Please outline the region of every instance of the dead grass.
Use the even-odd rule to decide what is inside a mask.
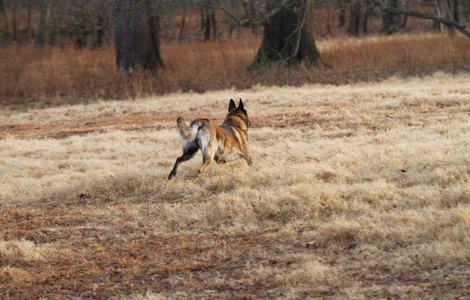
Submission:
[[[338,86],[326,85],[270,88],[258,86],[243,91],[227,90],[202,94],[173,94],[155,98],[25,110],[2,109],[0,115],[0,297],[12,299],[62,299],[67,295],[97,299],[224,298],[411,298],[458,298],[470,294],[470,189],[469,134],[470,91],[468,74],[449,75],[438,73],[428,77],[400,79],[394,77],[382,82]],[[243,162],[211,166],[205,175],[197,177],[198,158],[183,165],[177,177],[170,183],[166,178],[182,147],[174,125],[177,114],[187,117],[205,116],[221,120],[231,97],[244,99],[253,123],[249,136],[255,158],[252,169]]]
[[[245,89],[260,84],[268,86],[277,85],[290,85],[299,86],[306,83],[341,84],[365,81],[379,81],[392,76],[423,76],[439,71],[454,73],[470,69],[469,39],[461,35],[427,34],[407,34],[391,36],[375,36],[358,39],[343,36],[332,39],[318,39],[318,47],[326,61],[333,65],[334,69],[323,69],[319,68],[307,69],[303,67],[287,69],[272,68],[268,70],[245,71],[259,48],[260,41],[252,38],[221,40],[216,42],[179,44],[171,43],[164,43],[161,49],[166,68],[160,71],[158,78],[154,78],[151,74],[139,71],[129,78],[115,68],[114,49],[110,46],[95,50],[77,50],[71,47],[46,49],[41,52],[31,46],[26,47],[10,46],[0,50],[0,100],[5,105],[27,103],[47,106],[67,103],[71,104],[94,99],[116,99],[139,98],[156,94],[160,95],[175,92],[202,92],[230,88]]]

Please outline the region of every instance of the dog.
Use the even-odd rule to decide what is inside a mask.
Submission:
[[[187,126],[183,117],[179,116],[176,121],[179,132],[183,140],[183,155],[177,158],[173,168],[168,177],[170,181],[177,173],[178,166],[183,162],[187,161],[193,158],[200,148],[203,156],[203,162],[198,171],[200,175],[210,165],[213,160],[217,163],[224,163],[234,161],[243,158],[251,167],[252,161],[248,140],[248,129],[251,125],[247,112],[244,108],[241,98],[237,107],[233,99],[229,100],[228,113],[223,123],[219,126],[209,119],[203,118],[199,118],[195,119]]]

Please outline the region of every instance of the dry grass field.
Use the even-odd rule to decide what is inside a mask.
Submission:
[[[319,85],[271,88],[258,86],[243,91],[227,90],[202,94],[173,94],[152,98],[25,110],[1,109],[0,114],[0,299],[63,299],[77,297],[96,299],[232,298],[419,299],[468,299],[470,286],[470,74],[436,74],[427,77],[402,79],[391,78],[381,82],[339,86]],[[231,97],[243,99],[253,124],[249,134],[255,164],[251,168],[243,161],[222,165],[212,164],[205,175],[196,176],[201,156],[181,165],[177,176],[171,182],[166,179],[182,146],[174,123],[178,114],[190,119],[197,116],[205,116],[222,121]]]

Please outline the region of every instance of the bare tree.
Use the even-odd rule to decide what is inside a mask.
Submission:
[[[386,2],[379,2],[381,9],[385,12],[390,12],[395,14],[408,15],[413,16],[419,18],[433,20],[438,23],[453,27],[468,37],[470,37],[470,31],[467,30],[465,25],[451,18],[444,18],[437,15],[419,12],[414,10],[405,9],[388,6]]]
[[[278,1],[270,1],[264,5],[263,14],[256,18],[248,17],[249,18],[235,16],[221,1],[217,1],[220,8],[228,15],[241,25],[247,25],[264,23],[264,30],[262,43],[252,63],[248,67],[248,71],[257,66],[265,67],[275,63],[282,66],[291,66],[303,63],[307,66],[329,66],[322,58],[316,46],[313,34],[313,0],[280,0]]]

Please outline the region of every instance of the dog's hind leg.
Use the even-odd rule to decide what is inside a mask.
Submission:
[[[252,158],[249,154],[246,154],[245,153],[244,158],[249,166],[252,166],[253,162],[252,163]]]
[[[204,152],[203,153],[203,162],[200,168],[199,169],[198,173],[201,174],[211,163],[213,159],[214,155],[213,153],[210,153],[210,151],[206,151]]]
[[[184,151],[183,155],[177,158],[173,168],[168,177],[169,180],[173,178],[176,174],[177,173],[177,169],[180,163],[187,161],[194,157],[198,150],[198,148],[196,147],[191,147],[189,148],[184,150]]]

